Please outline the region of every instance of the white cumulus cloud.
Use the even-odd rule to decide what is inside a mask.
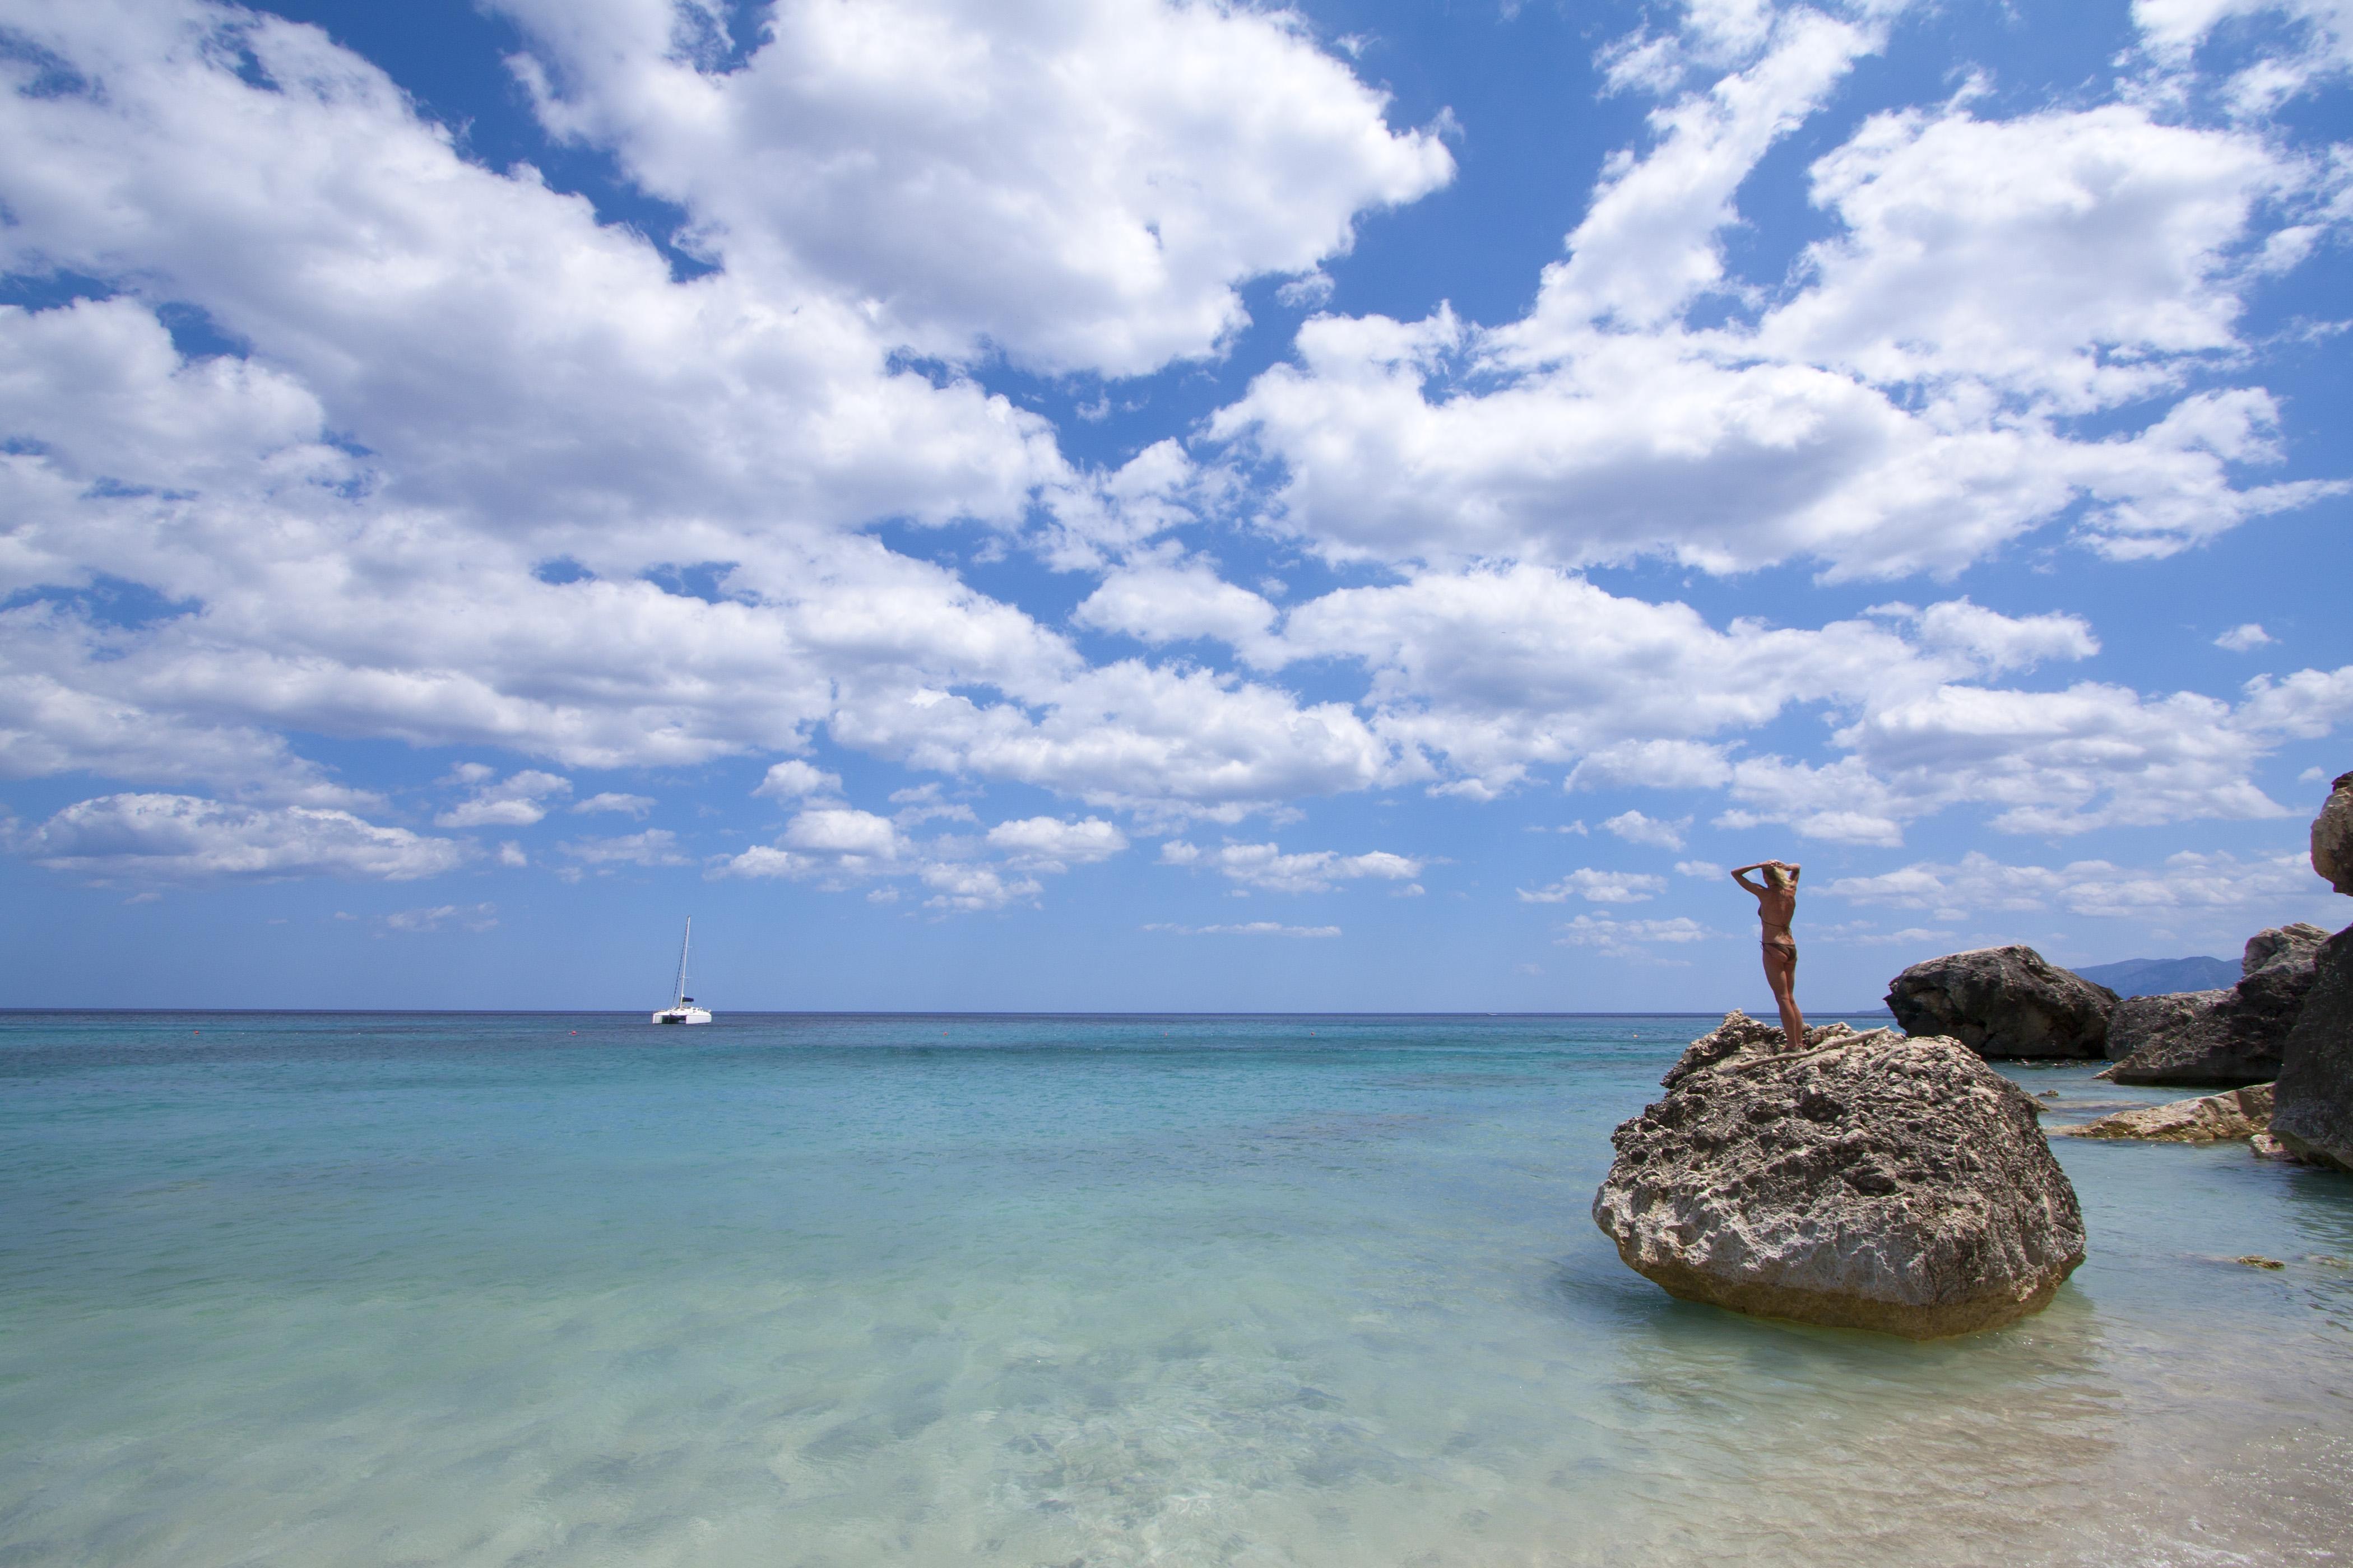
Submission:
[[[1183,935],[1220,935],[1269,936],[1308,939],[1336,938],[1342,935],[1342,929],[1334,925],[1312,926],[1287,925],[1271,921],[1247,922],[1191,926],[1166,923],[1149,923],[1143,930]]]
[[[839,794],[842,780],[838,774],[819,769],[803,760],[788,759],[771,765],[752,795],[786,801]]]
[[[122,794],[84,800],[14,836],[15,850],[50,868],[101,879],[186,881],[325,876],[400,881],[427,878],[454,868],[470,858],[470,847],[459,841],[421,836],[403,828],[373,825],[346,811],[298,806],[258,808],[175,794]]]
[[[1595,903],[1625,904],[1648,900],[1665,889],[1667,883],[1664,878],[1644,873],[1609,871],[1580,867],[1550,885],[1536,889],[1517,889],[1520,901],[1555,903],[1575,897]]]
[[[1055,873],[1065,871],[1070,864],[1087,864],[1103,860],[1126,849],[1129,841],[1111,822],[1091,817],[1075,823],[1048,816],[999,823],[986,835],[988,845],[1005,854],[1009,864]]]
[[[653,798],[631,794],[614,792],[603,792],[576,802],[570,809],[575,814],[608,813],[642,818],[657,803]]]
[[[632,835],[562,841],[557,847],[566,856],[586,866],[607,867],[625,864],[644,867],[681,866],[688,863],[688,858],[679,851],[676,834],[667,829],[650,829]]]
[[[1558,928],[1556,941],[1558,945],[1596,948],[1611,957],[1651,957],[1643,950],[1661,945],[1680,945],[1706,940],[1717,934],[1685,916],[1659,920],[1625,921],[1581,913]]]
[[[1976,851],[1953,863],[1918,862],[1879,875],[1834,879],[1819,890],[1860,903],[1898,908],[1983,912],[2063,910],[2073,914],[2111,918],[2161,917],[2181,911],[2222,911],[2277,923],[2310,910],[2326,917],[2332,908],[2303,850],[2248,859],[2228,853],[2184,850],[2154,866],[2134,868],[2093,858],[2053,867],[2007,863]],[[2281,911],[2276,921],[2264,911]]]
[[[496,905],[486,902],[469,905],[447,904],[393,912],[383,917],[383,924],[388,931],[415,933],[438,931],[444,924],[454,923],[470,931],[479,932],[490,930],[498,924]]]
[[[1837,577],[1952,571],[2080,508],[2084,540],[2115,556],[2158,555],[2345,489],[2338,479],[2242,485],[2236,471],[2279,459],[2277,400],[2259,384],[2189,390],[2191,376],[2245,349],[2238,326],[2261,272],[2243,264],[2245,249],[2333,201],[2331,177],[2251,129],[2179,124],[2145,105],[2123,101],[1981,119],[1968,102],[1875,115],[1811,165],[1811,200],[1835,229],[1806,252],[1790,288],[1767,308],[1703,326],[1694,307],[1740,289],[1725,278],[1721,237],[1742,219],[1735,195],[1771,145],[1808,121],[1879,33],[1800,8],[1782,13],[1754,58],[1657,111],[1651,148],[1609,163],[1527,317],[1488,330],[1442,309],[1419,321],[1331,315],[1304,325],[1293,362],[1271,367],[1213,419],[1213,433],[1285,475],[1261,521],[1334,558],[1445,563],[1507,557],[1578,565],[1657,556],[1716,573],[1809,559]],[[2077,426],[2079,416],[2154,398],[2158,410],[2124,425]]]
[[[1141,837],[1242,891],[1417,890],[1424,859],[1267,843],[1314,799],[1379,790],[1415,812],[1479,814],[1533,788],[1646,792],[1602,826],[1672,856],[1696,823],[1851,847],[1868,868],[1933,820],[2030,837],[2300,815],[2261,786],[2273,758],[2353,717],[2353,668],[2294,669],[2223,690],[2172,690],[2125,662],[2136,565],[2342,490],[2333,457],[2290,447],[2312,416],[2271,385],[2278,280],[2340,263],[2353,162],[2271,109],[2348,64],[2341,0],[2139,0],[2137,54],[2052,99],[1958,75],[1908,105],[1848,84],[1905,20],[1903,7],[1710,0],[1602,49],[1609,91],[1648,97],[1514,320],[1367,314],[1348,251],[1367,216],[1432,192],[1453,172],[1441,132],[1394,123],[1384,90],[1288,11],[1160,0],[987,7],[962,0],[786,0],[759,13],[662,0],[493,0],[540,125],[682,216],[655,237],[520,163],[493,169],[377,68],[312,26],[203,0],[0,0],[0,268],[49,304],[0,307],[0,775],[104,779],[15,846],[77,874],[426,876],[489,847],[377,826],[392,798],[300,753],[317,737],[466,756],[428,798],[441,828],[525,830],[557,811],[645,817],[650,796],[572,791],[581,768],[689,782],[723,759],[776,759],[754,792],[789,818],[772,842],[702,862],[712,874],[789,878],[962,912],[1012,908]],[[689,864],[659,830],[494,855],[510,870]],[[1637,560],[1713,574],[1797,563],[1734,612],[1655,572],[1616,593],[1582,568]],[[1229,359],[1249,287],[1312,315],[1285,353]],[[1626,904],[1661,892],[1664,879],[1586,870],[1522,898]],[[1805,587],[1801,572],[1911,579],[1867,611]],[[1971,598],[1923,580],[2029,554],[2059,594],[1990,574]],[[923,774],[877,812],[851,807],[873,769]],[[2126,896],[2088,871],[2052,908]],[[1811,204],[1799,230],[1757,198],[1772,187]],[[2214,639],[2234,652],[2274,646],[2253,621]]]
[[[1689,817],[1669,821],[1649,817],[1640,811],[1630,809],[1602,822],[1603,828],[1625,841],[1680,851],[1685,847],[1684,832],[1690,825]]]
[[[1435,133],[1388,128],[1382,99],[1282,14],[1152,0],[1108,0],[1086,5],[982,6],[953,0],[780,0],[733,69],[712,69],[702,53],[729,46],[714,11],[685,11],[703,29],[696,48],[675,47],[681,11],[665,0],[496,0],[531,39],[521,73],[551,130],[610,147],[637,183],[690,213],[689,244],[738,269],[797,279],[867,303],[892,336],[926,353],[961,357],[991,343],[1038,367],[1128,375],[1211,352],[1246,319],[1235,285],[1255,275],[1304,273],[1350,247],[1358,213],[1419,198],[1451,177],[1452,159]]]
[[[571,792],[569,780],[540,770],[522,770],[498,783],[479,783],[468,799],[437,816],[436,824],[444,827],[520,826],[538,823],[548,814],[548,798]],[[634,801],[639,797],[599,795],[596,801]],[[586,802],[579,809],[611,809]]]
[[[1425,862],[1386,851],[1373,851],[1349,856],[1328,850],[1283,853],[1277,843],[1227,843],[1214,849],[1204,849],[1181,840],[1163,844],[1159,857],[1164,863],[1208,866],[1242,886],[1280,892],[1297,893],[1329,891],[1338,881],[1368,879],[1407,882],[1419,876]]]

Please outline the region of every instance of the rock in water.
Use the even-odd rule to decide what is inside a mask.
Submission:
[[[1742,1010],[1729,1011],[1717,1029],[1693,1041],[1662,1080],[1662,1086],[1671,1088],[1685,1077],[1744,1051],[1786,1054],[1786,1036],[1778,1023],[1769,1024],[1752,1018]],[[1852,1027],[1841,1021],[1809,1026],[1804,1034],[1809,1049],[1838,1039],[1859,1037]]]
[[[2126,997],[2111,1014],[2105,1049],[2109,1057],[2119,1063],[2155,1064],[2178,1058],[2201,1060],[2228,1051],[2228,1005],[2232,994],[2228,988]],[[2113,1079],[2115,1068],[2098,1076]]]
[[[2270,1131],[2286,1149],[2306,1161],[2353,1172],[2353,927],[2328,939],[2317,951],[2315,979],[2284,1047]]]
[[[2274,1080],[2282,1070],[2284,1046],[2314,981],[2316,954],[2327,933],[2315,926],[2301,922],[2260,932],[2246,944],[2241,982],[2231,989],[2129,998],[2119,1004],[2109,1020],[2108,1055],[2123,1058],[2104,1075],[2118,1082],[2141,1085],[2240,1085]]]
[[[2087,1138],[2193,1142],[2208,1142],[2253,1138],[2265,1131],[2274,1109],[2273,1085],[2262,1084],[2214,1095],[2116,1113],[2084,1124],[2053,1129],[2052,1134]]]
[[[2109,1013],[2117,1005],[2116,993],[2051,964],[2031,948],[2016,945],[1950,954],[1910,966],[1893,981],[1885,999],[1898,1024],[1909,1036],[1951,1037],[1987,1058],[2100,1058],[2105,1053]]]
[[[1593,1217],[1630,1267],[1676,1296],[1759,1315],[1927,1339],[1999,1326],[2042,1308],[2084,1257],[2084,1233],[2075,1194],[2038,1127],[2031,1100],[1957,1041],[1873,1031],[1796,1052],[1739,1048],[1702,1065],[1679,1062],[1665,1098],[1615,1131],[1616,1161],[1594,1200]]]
[[[2339,893],[2353,895],[2353,772],[2336,778],[2329,796],[2310,827],[2310,858],[2316,871]]]

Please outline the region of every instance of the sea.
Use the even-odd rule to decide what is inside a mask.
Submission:
[[[0,1014],[0,1564],[938,1564],[1078,1565],[2328,1563],[2353,1554],[2353,1177],[2256,1161],[2245,1148],[2053,1142],[2085,1209],[2090,1257],[2046,1311],[2009,1329],[1929,1344],[1754,1320],[1672,1300],[1623,1267],[1588,1217],[1615,1125],[1657,1097],[1658,1076],[1713,1018],[1681,1016],[721,1016],[711,1027],[655,1029],[642,1015]],[[2063,1122],[2168,1093],[2110,1088],[2081,1067],[2006,1068]]]

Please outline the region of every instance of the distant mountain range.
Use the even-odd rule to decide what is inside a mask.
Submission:
[[[2222,988],[2235,985],[2242,976],[2240,963],[2220,958],[2198,956],[2171,959],[2136,959],[2075,968],[2073,973],[2114,990],[2124,997]]]

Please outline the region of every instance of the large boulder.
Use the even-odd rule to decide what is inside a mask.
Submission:
[[[2314,982],[2316,954],[2328,933],[2315,926],[2300,922],[2260,932],[2246,943],[2242,980],[2231,989],[2129,998],[2119,1004],[2110,1018],[2107,1050],[2118,1064],[2102,1075],[2117,1082],[2140,1085],[2232,1086],[2271,1081],[2280,1076],[2284,1044]]]
[[[2242,982],[2289,965],[2300,965],[2309,974],[2318,948],[2331,934],[2319,926],[2299,921],[2283,927],[2267,929],[2250,938],[2243,949],[2240,972]]]
[[[2316,871],[2339,893],[2353,895],[2353,772],[2336,778],[2331,793],[2312,825],[2310,835],[2310,858]]]
[[[2249,941],[2242,962],[2242,978],[2233,991],[2233,1005],[2244,1034],[2284,1041],[2298,1017],[2316,979],[2318,952],[2330,935],[2322,928],[2305,921],[2262,931]]]
[[[1958,1042],[1873,1030],[1791,1052],[1760,1042],[1694,1066],[1688,1052],[1664,1099],[1615,1131],[1616,1161],[1594,1200],[1592,1215],[1628,1266],[1678,1297],[1753,1314],[1927,1339],[1998,1326],[2041,1309],[2084,1258],[2085,1239],[2076,1196],[2038,1127],[2032,1100]]]
[[[1728,1013],[1717,1028],[1692,1042],[1661,1080],[1663,1087],[1671,1088],[1686,1077],[1742,1052],[1787,1053],[1786,1035],[1779,1024],[1758,1021],[1737,1008]],[[1858,1037],[1855,1030],[1842,1021],[1806,1027],[1806,1047],[1810,1049],[1841,1039]]]
[[[2110,1013],[2117,1005],[2116,993],[2050,963],[2031,947],[2017,945],[1949,954],[1910,966],[1892,982],[1885,1002],[1907,1036],[1951,1037],[1988,1058],[2099,1058],[2105,1055]]]
[[[2111,1014],[2105,1049],[2109,1057],[2117,1062],[2153,1058],[2158,1051],[2168,1048],[2198,1055],[2220,1047],[2228,1031],[2224,1015],[2232,993],[2227,988],[2125,997]],[[2114,1068],[2098,1076],[2113,1078]]]
[[[2353,1172],[2353,927],[2324,942],[2316,955],[2316,976],[2284,1044],[2270,1133],[2289,1151],[2306,1161]]]
[[[2252,1138],[2264,1131],[2274,1108],[2273,1085],[2262,1084],[2209,1096],[2117,1112],[2084,1124],[2051,1129],[2052,1135],[2105,1140],[2133,1140],[2185,1142],[2209,1142]]]

